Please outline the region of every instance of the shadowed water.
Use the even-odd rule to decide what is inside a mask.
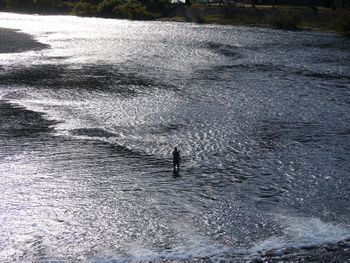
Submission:
[[[350,41],[337,35],[311,32],[289,32],[250,28],[196,25],[183,23],[142,22],[61,16],[34,16],[0,13],[0,26],[22,30],[50,48],[22,53],[0,54],[0,199],[0,261],[41,262],[65,262],[216,261],[224,260],[238,262],[262,259],[272,253],[272,260],[305,260],[304,251],[317,251],[322,244],[341,252],[339,261],[349,256],[347,243],[350,236],[350,214],[349,205],[350,93]],[[175,145],[180,149],[183,161],[179,176],[172,174],[171,151]],[[298,254],[293,258],[287,258],[291,252]]]

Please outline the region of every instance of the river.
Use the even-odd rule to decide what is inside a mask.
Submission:
[[[269,29],[163,22],[151,22],[58,16],[24,15],[0,12],[0,27],[17,29],[32,36],[48,47],[25,52],[0,54],[0,262],[113,262],[168,261],[239,262],[284,260],[292,262],[298,257],[307,262],[307,257],[315,256],[321,261],[323,252],[311,254],[323,246],[343,253],[338,262],[346,262],[350,257],[350,220],[350,40],[335,34],[303,31],[289,32]],[[176,145],[180,149],[182,158],[181,169],[178,175],[172,172],[171,152]]]

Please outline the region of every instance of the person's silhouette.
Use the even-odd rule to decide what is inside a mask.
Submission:
[[[180,151],[176,148],[178,147],[175,147],[173,153],[172,152],[173,156],[173,164],[174,172],[179,172],[180,158]]]

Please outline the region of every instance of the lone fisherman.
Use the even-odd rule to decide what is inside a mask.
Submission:
[[[179,172],[180,156],[180,151],[176,148],[178,147],[175,147],[173,153],[172,152],[173,156],[173,162],[174,172]],[[176,168],[177,166],[177,170]]]

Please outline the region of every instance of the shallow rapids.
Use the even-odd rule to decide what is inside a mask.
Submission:
[[[350,41],[334,34],[307,32],[291,32],[266,29],[159,22],[144,22],[63,16],[47,16],[0,13],[0,27],[16,29],[31,35],[43,45],[40,49],[23,52],[0,54],[0,234],[0,261],[37,262],[104,262],[181,261],[201,260],[205,262],[223,260],[241,262],[260,259],[269,251],[274,251],[275,258],[283,257],[283,251],[330,244],[341,250],[339,243],[350,238],[350,154]],[[179,176],[172,174],[171,152],[174,146],[180,148],[183,162]]]

